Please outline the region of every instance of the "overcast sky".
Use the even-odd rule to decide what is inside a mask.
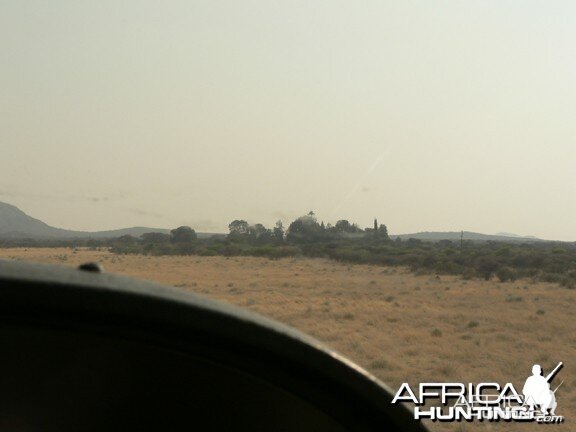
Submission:
[[[0,4],[0,199],[52,225],[69,229],[96,230],[133,226],[174,227],[185,223],[200,231],[226,231],[229,221],[238,218],[271,226],[278,218],[287,223],[312,209],[326,223],[345,218],[365,228],[376,217],[394,233],[461,229],[489,233],[505,231],[553,239],[576,240],[576,2],[568,0],[340,1],[335,0],[231,1],[3,0]]]

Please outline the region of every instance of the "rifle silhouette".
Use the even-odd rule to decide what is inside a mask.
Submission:
[[[554,394],[563,383],[565,381],[563,381],[552,391]]]
[[[559,362],[557,366],[546,376],[546,380],[547,382],[551,382],[551,381],[554,376],[563,366],[563,362]]]

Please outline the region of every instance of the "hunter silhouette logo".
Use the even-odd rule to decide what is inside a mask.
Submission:
[[[556,390],[562,385],[563,381],[552,391],[550,388],[550,383],[558,371],[563,367],[563,363],[561,361],[553,371],[549,373],[546,377],[542,377],[542,369],[540,365],[536,364],[532,367],[532,375],[527,379],[522,391],[525,398],[525,403],[527,403],[532,411],[538,406],[540,407],[541,413],[545,415],[549,414],[555,417],[555,410],[557,406],[555,395]]]
[[[560,423],[564,422],[564,417],[556,414],[557,403],[556,398],[556,393],[562,382],[552,390],[550,385],[556,375],[563,367],[563,363],[559,362],[555,368],[544,377],[541,365],[536,364],[532,365],[532,374],[526,380],[521,394],[517,391],[512,383],[507,383],[503,386],[498,383],[490,382],[474,383],[419,383],[418,392],[414,392],[408,383],[403,383],[392,400],[392,404],[403,402],[410,402],[414,404],[414,418],[445,422],[458,421],[510,421],[548,423]]]

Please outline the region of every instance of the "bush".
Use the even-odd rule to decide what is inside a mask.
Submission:
[[[431,335],[435,337],[441,337],[442,335],[442,334],[441,330],[440,330],[436,328],[431,331]]]
[[[502,267],[496,271],[496,275],[501,282],[514,281],[518,279],[518,272],[515,270],[509,267]]]

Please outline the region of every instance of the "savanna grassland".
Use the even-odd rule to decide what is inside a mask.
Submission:
[[[0,249],[0,259],[15,259],[72,266],[89,261],[101,262],[106,271],[155,281],[204,296],[236,305],[283,322],[315,337],[349,357],[396,390],[403,381],[415,386],[420,382],[512,382],[520,391],[534,363],[541,363],[546,373],[561,360],[566,365],[554,380],[553,387],[565,380],[557,393],[558,414],[566,417],[564,425],[544,425],[516,423],[429,424],[431,430],[485,431],[522,431],[546,428],[576,431],[576,321],[573,316],[576,299],[576,291],[553,284],[519,279],[513,282],[502,282],[495,280],[464,280],[456,276],[415,275],[404,269],[360,264],[350,265],[319,258],[284,258],[276,260],[252,257],[227,257],[116,255],[104,250],[58,248]]]

